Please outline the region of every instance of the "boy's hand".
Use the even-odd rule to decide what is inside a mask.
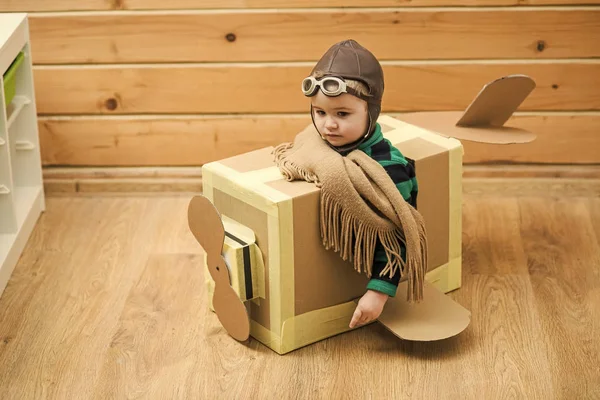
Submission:
[[[349,326],[351,328],[368,323],[378,318],[383,310],[383,308],[389,296],[386,294],[376,291],[368,290],[359,301]]]

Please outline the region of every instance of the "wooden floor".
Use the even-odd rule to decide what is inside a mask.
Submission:
[[[230,338],[208,308],[202,268],[201,250],[188,231],[185,214],[189,197],[51,197],[0,302],[0,398],[5,399],[247,399],[429,398],[434,399],[600,399],[600,198],[570,196],[566,197],[534,196],[523,197],[466,195],[464,205],[464,286],[450,295],[473,312],[470,328],[455,338],[435,343],[402,342],[377,323],[280,356],[253,340],[243,345]]]

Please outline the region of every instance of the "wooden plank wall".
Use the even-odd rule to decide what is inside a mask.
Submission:
[[[533,76],[538,86],[509,123],[535,131],[539,137],[533,144],[494,146],[465,142],[465,164],[600,164],[600,0],[248,0],[242,1],[188,0],[2,0],[0,11],[29,11],[42,151],[44,166],[192,166],[288,140],[310,121],[307,101],[299,91],[300,82],[321,54],[338,39],[354,38],[374,52],[382,62],[386,78],[384,113],[428,110],[463,110],[486,82],[506,74],[521,73]]]

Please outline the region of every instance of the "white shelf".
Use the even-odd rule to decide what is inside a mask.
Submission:
[[[31,210],[35,207],[36,203],[39,199],[42,191],[42,186],[34,186],[30,187],[17,187],[14,192],[15,197],[16,213],[18,227],[23,227],[26,222]]]
[[[8,107],[0,84],[0,297],[4,290],[41,213],[45,208],[37,118],[27,15],[15,13],[0,13],[0,83],[4,74],[21,51],[25,58],[14,74],[16,93]]]
[[[0,293],[2,293],[33,230],[40,214],[44,208],[43,188],[39,187],[29,187],[17,188],[14,192],[18,230],[12,234],[0,234],[0,266]]]
[[[25,106],[31,103],[31,100],[25,96],[15,96],[12,101],[9,105],[7,110],[7,114],[8,120],[7,125],[9,130]]]

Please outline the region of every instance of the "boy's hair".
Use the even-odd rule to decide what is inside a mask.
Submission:
[[[344,82],[345,81],[347,86],[353,89],[357,92],[357,94],[364,96],[369,96],[369,92],[367,86],[362,82],[361,81],[344,78]],[[321,71],[316,71],[311,74],[315,79],[319,79],[326,75]]]

